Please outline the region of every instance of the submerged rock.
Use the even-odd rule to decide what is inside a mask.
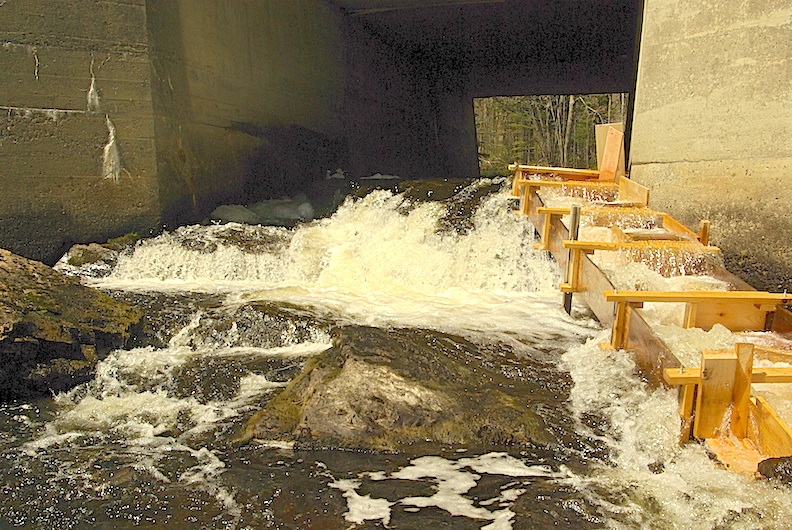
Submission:
[[[359,449],[394,450],[409,444],[431,442],[480,446],[512,444],[529,446],[550,444],[555,440],[543,419],[536,412],[537,399],[548,400],[538,382],[521,378],[508,378],[474,345],[458,337],[438,341],[439,333],[416,330],[388,330],[360,327],[348,327],[334,331],[334,346],[308,362],[303,371],[286,389],[252,417],[237,439],[239,443],[254,438],[266,440],[295,440],[303,447],[339,447]]]
[[[128,346],[142,331],[142,315],[139,311],[100,292],[81,285],[76,279],[70,278],[38,262],[21,257],[0,248],[0,353],[4,362],[0,366],[0,399],[4,400],[42,394],[67,389],[91,378],[97,361],[113,349]]]

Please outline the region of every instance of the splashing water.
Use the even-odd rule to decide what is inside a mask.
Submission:
[[[414,201],[384,190],[346,201],[332,217],[289,228],[235,225],[185,227],[139,243],[130,254],[121,255],[110,277],[84,280],[144,306],[165,345],[114,352],[100,363],[95,380],[49,401],[0,407],[0,454],[8,465],[0,474],[0,511],[11,524],[36,528],[145,525],[235,528],[343,528],[378,525],[394,528],[540,528],[552,525],[570,528],[783,528],[792,518],[792,496],[786,488],[767,482],[753,482],[718,468],[698,445],[679,446],[676,393],[646,386],[627,353],[601,350],[596,344],[608,337],[578,310],[571,318],[560,309],[557,266],[543,253],[532,250],[533,228],[508,210],[508,189],[486,196],[474,210],[467,230],[449,228],[447,203]],[[289,451],[288,445],[266,444],[234,448],[228,441],[245,420],[299,373],[304,361],[330,347],[330,328],[349,325],[416,328],[447,343],[452,352],[476,345],[504,378],[532,378],[559,402],[537,404],[537,414],[549,414],[557,443],[531,449],[501,448],[474,454],[467,448],[449,448],[442,454],[385,455]],[[643,281],[637,271],[634,282],[665,281],[657,274]],[[493,183],[478,180],[466,192]],[[544,370],[524,369],[540,361]]]

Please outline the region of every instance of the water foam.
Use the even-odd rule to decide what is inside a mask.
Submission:
[[[663,528],[785,528],[792,515],[792,493],[784,486],[768,482],[755,481],[718,467],[710,458],[702,445],[694,444],[678,445],[679,427],[676,391],[659,388],[651,390],[639,376],[628,352],[603,350],[595,343],[608,338],[603,335],[565,353],[562,358],[563,368],[568,369],[575,383],[571,395],[570,404],[579,423],[578,430],[607,444],[611,450],[611,462],[592,462],[593,468],[584,475],[574,475],[568,482],[581,492],[605,520],[607,527],[625,529],[642,527]],[[593,429],[584,419],[593,415],[604,418],[607,424]]]
[[[437,456],[425,456],[412,460],[409,465],[391,473],[377,472],[362,472],[357,479],[347,479],[333,480],[328,486],[341,490],[347,501],[348,511],[343,515],[348,522],[360,524],[366,521],[380,521],[386,526],[390,523],[393,507],[398,505],[406,511],[418,511],[425,508],[435,507],[452,515],[492,522],[481,528],[491,530],[510,530],[515,513],[510,509],[513,502],[526,491],[526,486],[534,479],[557,479],[568,476],[565,472],[555,472],[547,466],[527,465],[520,460],[505,453],[488,453],[481,456],[451,460]],[[365,480],[378,481],[397,480],[421,482],[429,480],[433,484],[434,494],[427,496],[407,496],[395,501],[359,494],[358,490]],[[501,488],[498,497],[476,501],[464,496],[475,487],[484,474],[517,478],[522,480],[509,482]],[[486,507],[496,505],[497,509],[491,510]]]

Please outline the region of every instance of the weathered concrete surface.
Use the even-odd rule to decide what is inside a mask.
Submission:
[[[166,222],[181,222],[205,215],[219,204],[233,202],[245,204],[264,198],[293,195],[294,189],[340,166],[342,127],[339,113],[345,88],[344,48],[341,35],[342,12],[321,0],[299,0],[288,2],[263,2],[259,0],[242,0],[231,3],[219,0],[182,1],[148,0],[147,9],[153,76],[153,98],[156,116],[157,160],[163,214]]]
[[[652,206],[669,212],[695,230],[700,219],[709,218],[713,223],[710,241],[723,249],[727,266],[757,288],[777,290],[792,289],[792,217],[788,208],[792,200],[792,114],[792,5],[779,1],[733,2],[726,0],[681,3],[671,0],[646,0],[631,147],[632,177],[651,188]]]
[[[142,334],[141,312],[100,292],[80,285],[78,280],[66,277],[39,262],[28,260],[0,248],[0,369],[0,400],[45,394],[51,391],[64,390],[92,378],[97,361],[105,357],[110,350],[128,346]]]
[[[335,330],[332,348],[309,361],[301,374],[263,409],[254,415],[238,438],[238,442],[252,439],[296,441],[305,447],[334,447],[382,450],[393,450],[417,443],[462,444],[479,447],[508,444],[531,446],[557,443],[556,436],[538,411],[541,403],[555,400],[562,405],[569,383],[562,380],[546,386],[528,377],[510,377],[499,368],[505,352],[490,352],[487,348],[468,343],[459,337],[437,340],[437,333],[426,334],[419,330],[385,330],[374,328],[348,327]],[[524,371],[544,370],[537,366],[521,366]]]
[[[159,220],[149,67],[144,0],[109,3],[79,0],[69,3],[67,10],[59,0],[38,0],[29,2],[3,2],[0,10],[0,125],[0,244],[22,254],[52,263],[74,241],[100,240],[142,227],[155,227]],[[110,138],[105,116],[109,114],[115,128],[122,167],[121,178],[105,178],[103,165],[104,147]],[[93,76],[96,97],[89,113],[88,95]]]

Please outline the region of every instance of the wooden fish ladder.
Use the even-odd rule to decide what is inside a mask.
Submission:
[[[517,213],[530,219],[540,237],[534,248],[550,252],[566,272],[565,280],[560,286],[568,311],[573,293],[592,310],[602,324],[612,328],[611,342],[602,347],[633,351],[638,367],[651,382],[679,388],[680,440],[699,439],[728,469],[755,476],[760,460],[772,457],[792,457],[792,430],[763,398],[751,395],[751,383],[792,383],[792,368],[758,368],[753,366],[754,357],[761,356],[792,362],[792,352],[771,351],[745,343],[738,343],[732,351],[704,350],[699,368],[684,367],[669,348],[654,332],[639,311],[645,303],[685,303],[684,328],[696,327],[708,330],[717,323],[733,332],[770,330],[781,332],[792,331],[792,313],[783,307],[792,304],[792,298],[786,294],[756,291],[742,280],[719,266],[712,273],[735,287],[733,291],[617,291],[607,276],[589,257],[595,252],[615,251],[638,256],[643,252],[670,252],[699,256],[718,255],[720,249],[709,245],[710,221],[702,221],[697,234],[669,215],[649,209],[649,190],[631,180],[616,168],[623,167],[622,137],[618,129],[608,128],[599,171],[514,164],[512,195],[521,199]],[[593,206],[553,208],[545,206],[539,191],[549,189],[580,197],[614,195],[617,199]],[[577,225],[581,212],[602,218],[611,229],[614,242],[579,241]],[[637,213],[653,220],[663,230],[661,236],[631,233],[618,227],[620,217]],[[570,227],[563,222],[564,216],[570,216]]]

